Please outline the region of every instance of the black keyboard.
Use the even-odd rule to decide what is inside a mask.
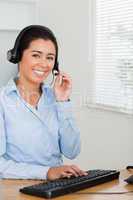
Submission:
[[[59,196],[70,193],[78,191],[82,189],[88,188],[92,186],[110,181],[119,177],[119,173],[121,172],[114,170],[90,170],[86,172],[88,173],[88,175],[76,177],[67,178],[57,179],[53,181],[47,181],[37,184],[30,186],[25,187],[21,189],[20,188],[20,192],[27,194],[36,196],[41,197],[50,198]]]

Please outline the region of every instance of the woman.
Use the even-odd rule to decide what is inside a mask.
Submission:
[[[63,155],[68,158],[73,159],[80,153],[80,143],[79,132],[74,122],[71,111],[71,102],[69,101],[72,85],[71,77],[65,73],[58,70],[58,47],[56,39],[53,33],[46,27],[36,25],[32,25],[27,27],[21,31],[17,38],[13,49],[8,52],[8,60],[14,63],[18,63],[19,75],[9,81],[5,87],[1,89],[0,98],[0,174],[1,178],[26,179],[45,179],[47,178],[51,180],[62,177],[85,175],[86,173],[75,165],[63,165],[62,156]],[[56,77],[53,88],[43,83],[50,74],[56,70],[58,73]]]

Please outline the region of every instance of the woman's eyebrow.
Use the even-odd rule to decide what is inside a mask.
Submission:
[[[38,50],[33,50],[30,52],[35,52],[40,54],[44,53]]]
[[[43,52],[38,50],[32,50],[32,52],[37,52],[35,53],[43,54]],[[55,56],[55,54],[53,53],[49,53],[46,55],[50,55]]]
[[[54,53],[48,53],[48,55],[56,56],[55,55]]]

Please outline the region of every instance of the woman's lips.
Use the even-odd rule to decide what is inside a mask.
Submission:
[[[34,68],[33,72],[37,75],[39,76],[43,76],[46,72],[39,70],[35,70]]]

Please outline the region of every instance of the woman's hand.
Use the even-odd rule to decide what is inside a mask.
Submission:
[[[72,81],[70,77],[70,76],[63,72],[59,72],[59,73],[56,78],[55,80],[54,87],[54,91],[56,98],[57,101],[67,101],[69,98],[71,93],[72,85]]]
[[[69,177],[73,176],[77,177],[78,176],[86,175],[88,174],[84,171],[80,169],[75,165],[65,165],[57,167],[52,167],[48,170],[47,177],[49,180],[52,180],[65,177],[69,178]]]

